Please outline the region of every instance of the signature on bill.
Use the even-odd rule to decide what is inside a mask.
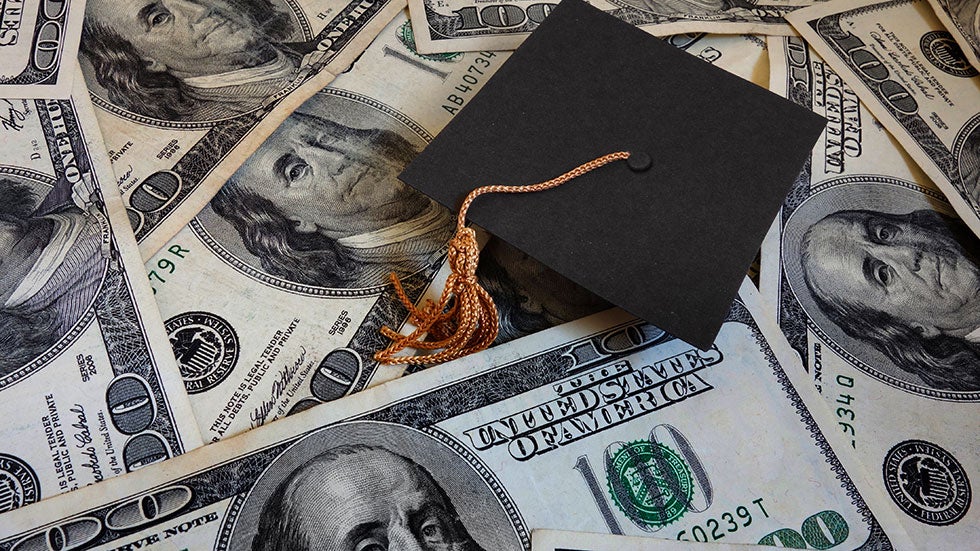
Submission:
[[[23,108],[19,108],[11,99],[0,99],[0,124],[5,130],[20,131],[23,127],[22,123],[26,118],[30,111],[25,100],[21,100],[23,104]]]

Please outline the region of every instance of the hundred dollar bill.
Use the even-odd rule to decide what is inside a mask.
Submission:
[[[410,299],[418,300],[431,284],[430,298],[437,299],[445,279],[445,247],[454,230],[455,216],[399,182],[396,175],[457,113],[506,59],[508,53],[417,54],[407,18],[400,14],[365,52],[354,69],[311,98],[249,158],[199,216],[146,265],[205,440],[218,440],[316,403],[332,400],[402,375],[405,368],[378,366],[371,357],[388,343],[377,333],[381,326],[398,327],[408,317],[387,277],[392,270],[404,278]],[[496,302],[501,315],[500,343],[596,312],[607,303],[495,238],[486,246],[477,275]],[[693,53],[752,76],[764,51],[756,42],[689,37],[677,43]]]
[[[652,538],[552,530],[533,530],[531,551],[752,551],[758,549],[753,546],[735,544],[690,542]]]
[[[0,419],[0,513],[155,463],[201,445],[201,439],[138,254],[105,153],[84,84],[79,75],[69,99],[0,99],[3,109],[16,114],[0,132],[3,154],[0,170]]]
[[[407,17],[399,13],[360,58],[355,67],[301,105],[241,167],[200,214],[145,265],[205,440],[215,441],[320,402],[329,401],[402,375],[405,366],[378,366],[372,355],[389,343],[379,332],[380,326],[400,327],[408,316],[388,278],[392,271],[400,276],[410,299],[417,302],[433,283],[429,298],[438,299],[447,272],[445,248],[455,229],[455,215],[396,179],[398,174],[499,67],[508,54],[489,53],[422,56],[415,51]],[[493,280],[504,291],[515,289],[504,268]],[[505,250],[500,255],[515,276],[519,258]],[[513,294],[517,308],[522,314],[531,309]],[[515,314],[505,327],[527,320]]]
[[[980,408],[980,355],[969,334],[980,327],[980,244],[950,206],[891,139],[840,76],[798,38],[770,40],[772,90],[828,118],[828,127],[777,217],[777,230],[763,244],[763,290],[785,336],[803,359],[811,379],[834,411],[834,419],[822,429],[843,434],[851,442],[838,452],[855,456],[874,472],[876,489],[887,497],[919,549],[967,548],[980,537],[980,512],[973,502],[972,490],[980,477],[976,421]]]
[[[556,6],[559,2],[539,2],[535,0],[508,0],[504,2],[480,2],[473,0],[408,0],[419,50],[426,53],[485,50],[512,50],[517,48]],[[750,33],[783,35],[794,33],[783,16],[792,11],[811,4],[813,0],[753,0],[734,2],[723,0],[587,0],[593,6],[658,36],[702,32],[726,34]]]
[[[763,37],[751,35],[724,35],[696,33],[669,36],[663,38],[666,42],[726,71],[762,87],[767,87],[769,78],[769,65],[766,42]]]
[[[897,0],[885,1],[863,0],[859,2],[833,2],[812,7],[788,17],[801,34],[854,91],[871,112],[898,140],[908,153],[945,194],[963,221],[976,233],[980,234],[980,76],[962,55],[959,47],[939,22],[925,0]]]
[[[202,209],[224,182],[296,107],[351,64],[405,3],[400,0],[88,0],[80,49],[83,68],[129,218],[145,260],[155,253]]]
[[[975,69],[980,69],[980,0],[928,0],[937,16],[958,44]]]
[[[876,494],[865,492],[866,474],[833,451],[837,433],[825,434],[818,427],[830,414],[778,333],[759,312],[758,296],[750,283],[744,285],[713,347],[702,352],[616,309],[564,325],[309,410],[142,472],[141,476],[115,480],[12,513],[0,528],[0,551],[34,549],[56,540],[65,548],[134,549],[152,546],[175,549],[284,550],[364,550],[385,549],[530,550],[532,529],[548,528],[667,538],[765,544],[818,549],[907,549],[911,547]]]
[[[85,0],[0,0],[0,97],[59,99],[68,98],[76,72],[76,59],[85,7]],[[0,113],[7,112],[0,107]]]

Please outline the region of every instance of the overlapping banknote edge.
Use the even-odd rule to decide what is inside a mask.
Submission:
[[[14,80],[25,80],[25,72],[32,70],[43,74],[30,77],[28,82],[19,83],[5,82],[9,77],[0,78],[0,97],[26,99],[67,99],[72,93],[75,80],[82,78],[76,66],[86,4],[85,0],[54,2],[43,0],[26,0],[19,8],[12,2],[3,2],[2,11],[4,15],[10,10],[12,18],[10,24],[4,16],[4,47],[3,56],[15,55],[8,49],[21,40],[32,40],[28,58],[24,60],[24,70]],[[36,19],[24,28],[23,15],[32,13],[30,4],[34,4]],[[30,35],[23,30],[33,30]],[[12,44],[9,36],[15,36]],[[48,68],[51,63],[58,67]]]
[[[341,421],[358,412],[369,411],[408,397],[435,391],[519,360],[526,355],[522,341],[537,339],[559,342],[563,334],[576,334],[592,322],[607,325],[632,319],[627,313],[614,309],[533,335],[417,374],[366,390],[355,396],[323,405],[222,442],[201,449],[140,472],[121,477],[9,513],[0,529],[0,545],[8,545],[25,538],[35,539],[49,529],[61,530],[57,526],[66,520],[80,518],[88,511],[122,502],[135,503],[146,492],[175,480],[201,472],[208,467],[233,461],[244,450],[264,450],[294,435],[300,435],[330,423]],[[810,384],[798,360],[768,316],[762,315],[758,292],[747,278],[739,293],[739,298],[754,316],[778,361],[783,365],[793,387],[833,449],[847,445],[834,429],[835,423],[826,405]],[[837,454],[839,459],[873,514],[897,549],[912,549],[909,539],[878,493],[874,491],[867,471],[854,459]]]
[[[541,529],[532,531],[532,542],[531,551],[693,551],[756,551],[757,546],[742,544],[729,544],[718,542],[706,543],[694,541],[681,541],[655,537],[643,537]]]
[[[896,457],[892,452],[920,444],[942,450],[948,460],[956,455],[967,462],[972,438],[955,420],[971,410],[973,400],[955,396],[959,393],[924,383],[894,384],[887,391],[879,364],[893,365],[886,355],[872,360],[842,340],[848,334],[828,331],[825,324],[837,324],[832,320],[815,321],[821,309],[804,305],[791,283],[795,269],[784,268],[784,263],[792,263],[794,254],[787,258],[782,239],[783,226],[813,198],[825,193],[874,183],[883,190],[867,197],[863,205],[837,200],[837,209],[883,209],[885,215],[896,207],[886,188],[896,188],[922,198],[918,207],[946,215],[948,228],[953,221],[952,205],[891,133],[886,133],[863,99],[859,119],[869,131],[876,125],[886,140],[879,140],[878,147],[868,147],[864,131],[858,153],[845,162],[849,163],[863,156],[890,160],[869,171],[866,166],[810,179],[810,169],[804,171],[806,191],[794,187],[789,196],[797,194],[789,215],[780,214],[763,243],[762,296],[767,309],[811,370],[807,374],[835,412],[842,432],[851,431],[851,445],[844,449],[874,470],[881,469],[885,472],[873,480],[879,491],[889,491],[890,503],[921,548],[935,548],[936,542],[970,537],[969,519],[971,498],[968,477],[974,471],[968,463],[966,473],[954,458],[959,478],[945,501],[934,510],[916,508],[913,500],[903,502],[898,487],[913,481],[902,474],[900,484],[888,462]],[[806,61],[800,69],[815,61],[828,73],[838,77],[835,67],[822,58],[819,50],[801,38],[769,38],[774,93],[794,95],[799,90],[808,103],[806,79],[793,72],[793,65],[784,59],[793,50],[803,55],[794,62]],[[848,392],[847,386],[862,388],[861,375],[873,377],[864,393]],[[920,398],[942,401],[930,412]],[[836,361],[848,366],[834,377]],[[830,111],[829,104],[813,100],[814,104]],[[783,47],[786,40],[795,42],[795,48]],[[874,23],[874,4],[867,12]],[[903,418],[901,412],[922,412]],[[850,406],[852,398],[862,409]],[[870,388],[880,383],[882,389]],[[818,88],[815,78],[810,84]]]
[[[164,371],[162,382],[164,392],[170,401],[170,409],[174,417],[174,422],[187,451],[200,447],[203,443],[184,383],[148,280],[144,276],[143,263],[125,211],[102,140],[101,132],[78,63],[73,61],[75,73],[72,97],[77,109],[83,117],[82,124],[87,130],[87,139],[93,167],[99,176],[110,222],[115,231],[114,236],[119,243],[122,263],[133,276],[129,281],[145,327],[148,341],[157,345],[150,350]]]
[[[433,39],[427,17],[433,11],[426,7],[427,0],[407,0],[414,37],[419,52],[423,54],[433,54],[465,51],[513,50],[520,46],[538,24],[508,25],[520,29],[507,34],[475,36],[464,38],[453,38]],[[763,34],[783,36],[796,34],[791,25],[781,18],[773,22],[696,19],[650,23],[645,23],[628,6],[617,9],[604,10],[630,23],[651,34],[662,37],[672,35],[691,33],[734,34]],[[785,4],[786,8],[794,9],[811,4],[804,0],[800,2],[789,2]],[[592,1],[593,6],[599,2]],[[488,5],[490,9],[496,6]]]
[[[928,0],[937,17],[953,37],[966,57],[974,68],[980,70],[980,46],[973,42],[967,37],[944,7],[940,4],[939,0]],[[980,14],[975,14],[975,17],[980,16]]]
[[[962,220],[966,223],[975,234],[980,235],[980,213],[970,205],[964,191],[956,189],[935,163],[924,160],[925,153],[923,148],[908,146],[904,141],[909,138],[890,112],[877,101],[868,101],[865,89],[861,82],[848,67],[841,65],[836,55],[811,27],[810,22],[839,13],[858,10],[873,11],[880,9],[881,4],[911,4],[916,0],[863,0],[857,3],[846,0],[833,0],[796,11],[788,15],[787,19],[812,48],[855,90],[862,102],[882,125],[899,141],[909,154],[945,195]]]
[[[80,188],[85,189],[85,183],[97,185],[107,221],[97,216],[98,223],[109,223],[103,229],[103,246],[111,248],[114,263],[119,263],[112,270],[115,274],[124,273],[125,299],[131,298],[135,320],[125,319],[112,320],[121,323],[138,323],[138,327],[127,327],[140,334],[138,338],[141,353],[149,356],[136,361],[149,360],[148,365],[140,363],[139,368],[146,368],[154,376],[147,389],[151,391],[150,401],[154,417],[165,411],[168,434],[168,454],[179,455],[203,445],[183,382],[150,287],[145,277],[137,246],[110,166],[91,102],[77,63],[74,59],[70,64],[76,73],[70,95],[64,98],[33,98],[23,101],[50,102],[44,109],[72,122],[67,128],[77,125],[81,132],[85,152],[71,150],[74,136],[57,138],[65,141],[66,160],[77,154],[86,161],[88,174],[80,173]],[[21,400],[33,397],[23,394],[33,388],[22,383],[30,383],[31,376],[50,368],[66,371],[70,378],[64,382],[70,384],[71,370],[75,370],[74,377],[86,378],[84,366],[81,371],[74,365],[77,359],[82,366],[86,356],[80,355],[76,358],[56,345],[50,360],[44,363],[31,362],[36,366],[10,375],[5,391]],[[16,452],[18,447],[46,448],[45,442],[23,438],[10,441],[4,450]],[[112,477],[117,470],[107,468],[100,470],[98,460],[92,462],[92,472],[96,481],[103,477]],[[48,415],[60,388],[48,388]],[[115,380],[125,379],[137,380],[130,371],[114,372]],[[16,432],[21,420],[7,419],[6,431]],[[106,329],[101,338],[114,338],[119,327]],[[79,433],[73,443],[83,449],[86,436]],[[13,149],[12,140],[19,135],[7,133],[4,141]],[[37,490],[42,499],[59,497],[58,493],[52,494]],[[25,430],[29,430],[33,421],[26,417],[23,421]],[[80,425],[75,427],[85,432],[89,430],[84,421],[79,421]],[[105,343],[105,351],[120,343],[114,341]],[[23,473],[14,461],[13,467],[16,473]],[[65,492],[69,487],[67,483],[57,487]],[[38,415],[39,425],[49,418]],[[44,404],[45,396],[32,396]],[[0,467],[0,471],[6,477],[9,473]],[[97,308],[92,304],[88,304],[88,309]],[[25,411],[25,416],[35,412]],[[54,463],[60,462],[56,455]],[[62,110],[72,112],[65,115]],[[101,327],[97,321],[94,327]]]
[[[209,202],[223,185],[258,147],[304,102],[326,86],[338,75],[347,69],[399,12],[406,8],[406,0],[394,0],[383,7],[354,39],[314,77],[291,92],[267,115],[261,120],[237,146],[212,169],[191,195],[183,200],[178,207],[169,213],[165,221],[139,241],[139,251],[144,260],[148,260],[196,216]]]

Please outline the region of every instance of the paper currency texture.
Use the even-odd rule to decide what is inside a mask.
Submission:
[[[121,3],[114,0],[93,0],[88,2],[80,49],[82,65],[130,221],[144,258],[148,258],[190,221],[243,161],[276,129],[295,108],[351,64],[404,4],[386,0],[135,0]]]
[[[699,543],[653,538],[635,537],[616,535],[552,530],[533,530],[532,535],[532,551],[751,551],[756,548],[745,545],[718,543]]]
[[[843,80],[799,38],[770,40],[772,90],[829,118],[828,129],[784,204],[776,229],[763,245],[763,291],[789,341],[805,361],[809,375],[834,412],[835,422],[823,429],[840,431],[851,443],[839,453],[854,455],[875,473],[876,490],[889,499],[918,548],[967,547],[979,535],[972,488],[980,472],[975,425],[980,388],[977,371],[980,361],[971,342],[957,335],[956,325],[980,323],[980,305],[975,300],[980,274],[977,239],[863,105]]]
[[[959,45],[965,55],[970,61],[974,68],[980,68],[980,3],[976,0],[928,0],[937,16]]]
[[[946,195],[958,214],[974,233],[980,233],[980,73],[970,65],[925,1],[897,0],[886,2],[829,2],[787,16],[801,34],[854,91],[880,123],[893,134],[907,152]]]
[[[509,54],[488,52],[423,55],[415,50],[408,18],[400,14],[364,53],[354,69],[308,100],[250,157],[195,220],[147,262],[147,269],[205,439],[218,440],[320,402],[332,400],[402,375],[403,367],[379,367],[371,356],[388,343],[378,335],[379,326],[399,327],[407,317],[388,281],[392,270],[404,279],[411,298],[417,301],[431,284],[430,298],[436,299],[443,288],[445,247],[454,230],[455,216],[397,181],[397,173],[478,91]],[[607,304],[504,242],[492,238],[481,255],[477,276],[498,305],[502,342],[594,313]],[[764,43],[744,37],[696,37],[677,37],[675,45],[729,70],[768,81]]]
[[[201,444],[200,436],[133,240],[104,150],[83,82],[79,78],[70,99],[0,99],[0,105],[18,116],[0,131],[4,154],[0,170],[0,351],[0,442],[0,513],[179,455]]]
[[[480,2],[469,0],[409,0],[414,31],[421,53],[486,50],[512,50],[518,47],[556,6],[558,2],[538,2],[531,0]],[[763,34],[791,34],[792,30],[784,19],[785,14],[812,2],[788,0],[729,2],[722,0],[589,0],[591,5],[658,36],[704,32],[724,34],[756,33]]]
[[[64,99],[69,96],[76,73],[76,59],[85,9],[85,0],[4,0],[0,5],[0,89],[0,97]]]
[[[864,472],[842,462],[817,424],[829,413],[805,376],[801,387],[791,381],[803,372],[759,310],[754,288],[747,284],[712,349],[702,352],[616,310],[535,334],[302,413],[205,448],[129,480],[113,481],[16,512],[0,529],[0,550],[32,548],[55,534],[66,534],[72,545],[104,550],[164,543],[176,549],[369,549],[395,545],[468,550],[530,550],[531,530],[545,527],[678,539],[721,539],[728,543],[758,543],[796,547],[905,549],[908,542],[875,493],[866,493]]]
[[[380,326],[400,327],[408,316],[388,278],[393,271],[402,279],[409,297],[417,302],[432,283],[431,298],[437,300],[447,273],[440,273],[455,226],[454,215],[396,179],[399,172],[451,119],[457,104],[446,98],[471,98],[507,57],[495,52],[422,56],[415,51],[406,17],[400,13],[361,57],[354,68],[300,106],[233,175],[205,209],[145,265],[206,441],[221,439],[317,403],[329,401],[400,376],[405,366],[378,366],[372,355],[388,343],[379,333]],[[510,279],[495,278],[505,293],[514,288]],[[516,255],[506,255],[513,272]]]

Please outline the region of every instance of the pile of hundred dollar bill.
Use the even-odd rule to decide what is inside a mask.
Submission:
[[[781,208],[712,348],[703,351],[619,310],[487,233],[477,275],[500,309],[500,336],[489,350],[425,370],[377,365],[381,326],[407,329],[408,314],[386,276],[394,271],[413,302],[437,297],[447,276],[446,247],[455,227],[453,214],[400,182],[396,175],[436,136],[556,5],[534,0],[275,0],[0,0],[0,551],[91,549],[421,551],[736,549],[756,545],[812,550],[977,549],[980,536],[980,378],[980,0],[588,0],[591,4],[689,53],[824,116],[828,125]]]

